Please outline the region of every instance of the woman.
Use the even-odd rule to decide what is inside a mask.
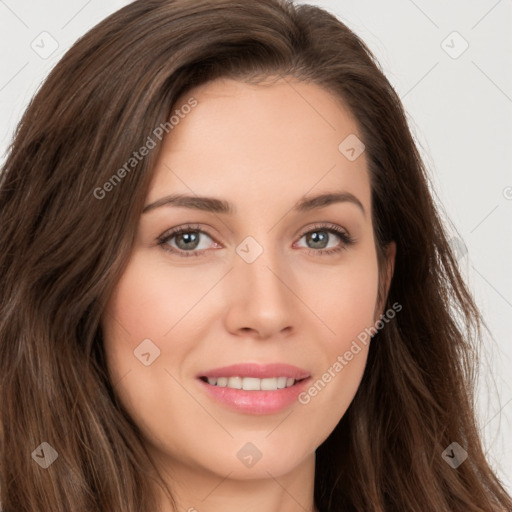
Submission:
[[[426,173],[408,128],[400,101],[365,44],[336,18],[321,9],[278,0],[244,1],[138,0],[112,15],[80,39],[56,66],[24,114],[0,179],[1,355],[1,500],[4,511],[228,511],[238,509],[261,511],[510,511],[512,501],[484,458],[470,394],[481,317],[460,275],[428,188]]]

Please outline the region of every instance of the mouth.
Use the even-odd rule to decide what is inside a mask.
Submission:
[[[311,379],[311,374],[305,370],[292,365],[277,363],[263,365],[255,363],[243,363],[210,370],[198,375],[197,380],[206,395],[216,403],[237,413],[250,414],[272,414],[282,411],[297,402],[300,393]]]

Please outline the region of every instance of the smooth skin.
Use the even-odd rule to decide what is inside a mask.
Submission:
[[[193,96],[199,103],[164,139],[145,205],[172,194],[215,197],[230,202],[235,214],[221,213],[171,205],[156,206],[142,214],[130,259],[109,300],[102,322],[109,371],[120,399],[144,435],[149,450],[169,480],[181,511],[214,512],[294,512],[313,511],[315,449],[327,438],[346,411],[360,384],[367,358],[367,345],[307,404],[297,402],[275,414],[239,413],[207,396],[196,375],[211,369],[242,362],[293,364],[309,371],[313,383],[346,352],[361,331],[374,325],[384,311],[376,304],[379,277],[371,213],[371,192],[365,152],[352,162],[337,148],[348,135],[360,133],[352,114],[336,97],[317,85],[282,78],[256,86],[222,78],[195,88],[178,101],[178,105]],[[302,212],[293,211],[297,201],[332,191],[353,194],[365,210],[349,200]],[[133,353],[146,338],[159,348],[161,354],[147,367]],[[250,235],[264,251],[251,264],[241,257],[236,249]],[[250,468],[243,464],[236,454],[249,441],[261,452],[261,459]],[[179,235],[159,245],[159,241],[171,228],[193,225],[188,238]],[[390,244],[388,253],[389,271],[381,275],[387,293],[394,266],[395,244]],[[355,240],[350,246],[324,224],[337,226]],[[172,512],[171,506],[162,499],[161,511]],[[319,252],[339,248],[339,252]]]

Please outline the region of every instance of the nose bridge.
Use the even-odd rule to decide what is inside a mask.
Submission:
[[[275,244],[271,242],[271,235],[267,233],[266,235],[259,234],[257,240],[255,236],[248,236],[237,246],[236,250],[238,257],[235,266],[244,282],[248,284],[252,290],[251,296],[262,294],[266,295],[269,301],[277,300],[283,294],[287,295],[282,280],[285,276],[278,278],[282,268],[285,268],[279,248]]]
[[[235,289],[231,289],[227,292],[232,296],[228,301],[230,305],[230,316],[231,322],[235,321],[237,328],[250,328],[270,335],[294,324],[294,305],[293,294],[289,288],[292,277],[288,271],[282,252],[277,244],[271,243],[271,234],[265,233],[247,237],[237,246],[232,277]]]

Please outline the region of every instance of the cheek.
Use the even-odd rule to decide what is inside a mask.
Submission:
[[[105,339],[128,338],[139,343],[146,338],[162,339],[194,306],[207,289],[206,284],[200,279],[193,279],[191,272],[181,268],[171,268],[160,262],[146,261],[143,253],[136,252],[131,258],[126,268],[108,302],[104,325]]]
[[[200,302],[218,278],[219,270],[215,268],[199,271],[192,266],[169,265],[164,259],[148,257],[148,253],[141,250],[133,253],[108,301],[102,320],[104,346],[109,374],[113,383],[120,383],[116,391],[133,414],[142,413],[144,407],[148,408],[146,417],[154,416],[149,407],[161,410],[161,405],[152,403],[147,397],[161,397],[163,389],[176,396],[183,396],[182,390],[165,370],[169,370],[180,382],[186,374],[198,348],[196,330],[201,327],[200,321],[205,312],[204,302]],[[213,309],[210,313],[214,317]]]
[[[176,321],[169,313],[179,308],[182,297],[176,297],[174,287],[170,288],[165,272],[159,271],[150,265],[144,264],[136,251],[131,257],[108,301],[102,320],[102,327],[105,353],[112,383],[123,381],[116,391],[126,398],[136,389],[137,393],[144,394],[144,390],[154,378],[166,355],[162,341],[164,335]],[[148,358],[151,364],[145,367]]]
[[[365,329],[374,325],[375,320],[374,315],[378,289],[378,268],[376,258],[370,252],[363,254],[346,265],[342,265],[328,273],[303,272],[303,286],[304,294],[312,310],[317,314],[323,325],[321,339],[326,354],[331,356],[342,353],[350,347],[352,341]]]
[[[346,411],[355,396],[365,369],[369,349],[371,328],[375,325],[374,311],[378,287],[378,268],[376,259],[369,250],[367,257],[363,255],[349,266],[342,267],[330,276],[325,276],[319,281],[317,273],[315,282],[323,289],[325,293],[312,292],[310,296],[315,304],[314,310],[321,313],[323,335],[317,338],[318,363],[313,381],[299,398],[299,403],[308,411],[316,433],[314,443],[320,444],[329,435]],[[319,288],[312,288],[313,277],[307,289],[314,290]]]
[[[204,291],[190,287],[190,275],[179,268],[170,271],[169,267],[147,259],[144,253],[135,251],[132,255],[108,302],[102,321],[103,338],[107,365],[111,381],[119,398],[147,439],[154,439],[154,435],[170,423],[171,412],[177,410],[189,410],[191,406],[190,397],[177,382],[183,380],[180,374],[183,364],[194,348],[183,335],[188,321],[180,322]],[[181,427],[175,429],[183,438],[194,416],[182,415],[176,422]],[[149,365],[144,363],[145,355],[149,353]]]

